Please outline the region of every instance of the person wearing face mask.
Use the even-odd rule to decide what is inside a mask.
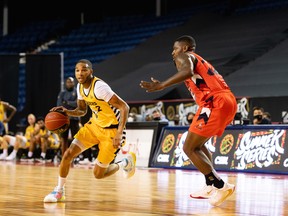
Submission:
[[[165,115],[161,113],[159,109],[155,109],[152,113],[151,118],[152,116],[152,121],[166,122],[170,122],[169,121],[165,116]]]
[[[271,119],[270,121],[267,117],[263,116],[264,112],[264,109],[261,107],[256,106],[256,107],[253,108],[253,123],[254,125],[265,124],[271,124]]]

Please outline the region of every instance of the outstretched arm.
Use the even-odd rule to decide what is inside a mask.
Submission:
[[[160,91],[166,88],[184,81],[185,80],[193,75],[193,69],[194,69],[192,57],[184,53],[180,55],[173,61],[175,61],[176,67],[178,72],[164,81],[161,82],[151,77],[152,82],[142,81],[140,83],[140,87],[146,89],[146,92],[151,92]]]

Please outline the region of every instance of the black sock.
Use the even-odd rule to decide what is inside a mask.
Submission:
[[[224,184],[224,182],[221,178],[220,180],[217,179],[213,184],[216,188],[221,189],[219,188],[223,188]]]
[[[213,185],[217,188],[222,188],[224,185],[224,181],[222,179],[218,179],[214,174],[212,171],[211,173],[210,173],[207,175],[205,175],[206,183],[208,185]]]
[[[215,177],[212,172],[207,175],[205,175],[206,183],[206,185],[213,185],[213,184]]]

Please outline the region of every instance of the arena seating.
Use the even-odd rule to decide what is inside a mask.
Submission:
[[[64,77],[73,76],[75,62],[80,58],[86,58],[91,60],[103,79],[111,83],[112,87],[127,100],[151,99],[164,99],[176,97],[189,97],[187,90],[180,86],[155,94],[147,94],[139,89],[138,81],[158,72],[160,80],[175,72],[175,68],[171,60],[172,41],[182,34],[191,34],[197,39],[197,51],[211,62],[227,80],[235,92],[240,94],[242,88],[246,88],[245,94],[254,95],[261,94],[261,88],[252,88],[253,81],[257,80],[259,86],[269,80],[273,72],[277,72],[281,81],[278,87],[267,85],[270,89],[282,91],[280,87],[287,85],[284,70],[287,66],[285,60],[287,46],[288,0],[282,0],[276,1],[270,0],[247,1],[238,7],[231,7],[228,1],[220,1],[216,3],[208,3],[202,6],[188,8],[158,17],[151,15],[111,17],[105,17],[101,22],[87,23],[80,26],[72,26],[66,21],[62,20],[30,23],[13,33],[0,38],[0,54],[23,53],[47,54],[52,53],[64,53]],[[23,107],[25,103],[25,68],[22,64],[20,68],[19,92],[19,107]],[[126,80],[135,80],[134,84],[126,85]],[[246,73],[245,80],[241,83],[241,77]],[[277,70],[271,66],[277,62]],[[280,94],[271,90],[271,95]],[[254,75],[248,74],[251,70],[255,71]]]

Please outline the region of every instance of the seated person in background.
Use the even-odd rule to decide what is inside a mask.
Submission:
[[[188,124],[186,125],[190,125],[192,122],[195,115],[196,114],[192,112],[188,112],[186,116],[186,119]]]
[[[153,120],[152,117],[152,115],[148,114],[147,115],[146,113],[145,118],[144,120],[148,122]]]
[[[35,149],[38,144],[40,145],[41,151],[40,159],[36,159],[41,162],[45,162],[46,160],[46,154],[47,148],[57,150],[59,149],[61,143],[60,141],[60,137],[55,133],[50,132],[45,126],[44,118],[42,117],[38,117],[36,123],[34,132],[31,138],[31,142],[28,154],[28,160],[30,161],[34,161],[33,157],[33,153]]]
[[[268,112],[263,112],[263,119],[267,119],[270,123],[268,124],[271,124],[272,123],[271,118],[271,114]]]
[[[34,130],[36,119],[35,115],[33,114],[29,114],[27,118],[28,124],[30,124],[26,127],[24,135],[17,134],[16,136],[6,135],[3,136],[3,140],[0,144],[2,146],[3,150],[3,154],[0,155],[0,160],[12,160],[16,159],[16,156],[19,148],[23,148],[24,149],[29,148],[30,144],[30,137]],[[13,146],[14,148],[12,152],[11,152],[9,156],[7,156],[8,154],[8,148],[9,146]]]
[[[170,122],[169,121],[166,117],[159,109],[155,109],[152,113],[152,121],[166,122]]]
[[[5,128],[4,123],[0,121],[0,136],[3,136],[6,132],[5,133]]]
[[[37,161],[43,162],[45,163],[47,159],[46,156],[47,149],[49,149],[54,150],[54,154],[57,155],[58,150],[60,150],[61,143],[59,135],[55,133],[48,131],[47,135],[44,135],[41,139],[40,144],[41,142],[41,153],[40,160]],[[53,160],[53,158],[50,159]]]
[[[3,156],[2,155],[4,154],[3,143],[3,138],[0,134],[0,150],[2,150],[2,154],[1,152],[0,156],[0,160],[4,160],[2,159],[1,159]],[[8,150],[6,150],[6,155],[8,154]],[[6,158],[6,156],[4,156],[4,158]]]
[[[10,121],[17,111],[16,107],[12,105],[7,102],[3,101],[1,101],[1,96],[0,98],[0,119],[2,131],[0,131],[0,135],[4,135],[9,133],[8,122]],[[3,127],[4,125],[4,129],[3,131]]]
[[[137,114],[133,112],[130,112],[128,116],[128,120],[126,121],[131,122],[136,122],[137,120]]]
[[[264,109],[261,107],[256,106],[256,107],[253,108],[253,123],[254,125],[263,124],[271,124],[271,121],[268,119],[263,117]]]

